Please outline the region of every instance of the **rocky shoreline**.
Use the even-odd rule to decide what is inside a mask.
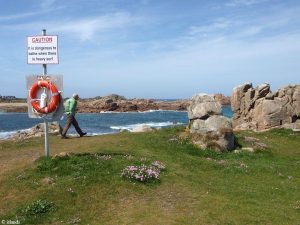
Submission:
[[[276,91],[272,92],[269,84],[265,83],[254,88],[252,83],[245,83],[234,88],[233,91],[231,102],[232,109],[234,113],[233,118],[233,128],[236,130],[248,130],[263,131],[275,128],[284,128],[296,130],[300,130],[300,85],[290,85],[280,88]]]
[[[172,101],[167,101],[151,99],[127,99],[122,96],[113,94],[108,96],[103,97],[99,97],[87,99],[80,99],[78,102],[78,113],[90,113],[111,112],[109,111],[118,112],[142,112],[152,110],[167,110],[186,111],[188,106],[190,103],[189,99],[176,100]],[[0,102],[0,112],[27,112],[27,104],[25,100],[22,102]],[[216,94],[215,99],[222,105],[230,105],[230,97],[227,97],[221,94]]]

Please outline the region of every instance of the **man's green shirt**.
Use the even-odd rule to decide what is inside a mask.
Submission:
[[[65,101],[64,106],[66,115],[71,115],[75,116],[76,112],[77,101],[76,101],[73,97]]]

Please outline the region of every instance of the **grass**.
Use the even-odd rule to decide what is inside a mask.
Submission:
[[[57,137],[50,137],[50,147],[52,155],[62,152],[73,152],[70,157],[43,158],[43,138],[38,138],[18,143],[10,141],[0,143],[0,162],[6,163],[0,175],[0,219],[20,219],[23,224],[300,224],[300,134],[287,130],[275,130],[263,133],[245,132],[236,133],[241,146],[247,145],[243,142],[243,136],[251,136],[259,139],[268,146],[266,150],[250,153],[218,153],[208,150],[199,150],[187,141],[168,141],[180,134],[184,128],[178,127],[147,133],[122,133],[115,135],[110,135],[62,140]],[[144,183],[131,181],[121,177],[121,172],[126,166],[148,164],[157,160],[163,162],[167,168],[161,173],[159,182]],[[27,208],[31,213],[25,213]],[[48,210],[44,210],[44,205]]]

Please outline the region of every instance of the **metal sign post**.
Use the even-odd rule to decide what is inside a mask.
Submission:
[[[44,125],[45,141],[45,156],[48,157],[49,157],[49,149],[48,134],[48,122],[47,118],[44,118]],[[47,72],[47,64],[43,64],[43,74],[46,78]],[[43,29],[43,36],[46,36],[46,29]]]
[[[64,112],[63,103],[63,98],[62,94],[63,90],[63,80],[61,75],[48,75],[47,70],[47,64],[59,64],[58,55],[58,35],[46,35],[46,29],[42,29],[42,35],[38,36],[31,36],[27,37],[27,64],[42,64],[43,73],[38,75],[31,75],[26,77],[27,88],[28,92],[27,98],[28,108],[28,116],[31,118],[38,118],[43,119],[44,123],[45,145],[45,156],[50,157],[49,148],[49,141],[48,120],[61,120]],[[48,95],[49,90],[52,94]]]

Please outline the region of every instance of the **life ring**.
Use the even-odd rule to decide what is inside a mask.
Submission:
[[[52,82],[41,80],[43,81],[38,81],[34,83],[31,87],[29,94],[30,99],[32,107],[38,112],[44,114],[46,114],[54,112],[58,107],[60,103],[60,100],[61,98],[57,88]],[[40,88],[46,88],[51,91],[52,96],[50,102],[46,107],[42,108],[40,106],[38,102],[40,100],[36,99],[37,97],[37,93]]]

